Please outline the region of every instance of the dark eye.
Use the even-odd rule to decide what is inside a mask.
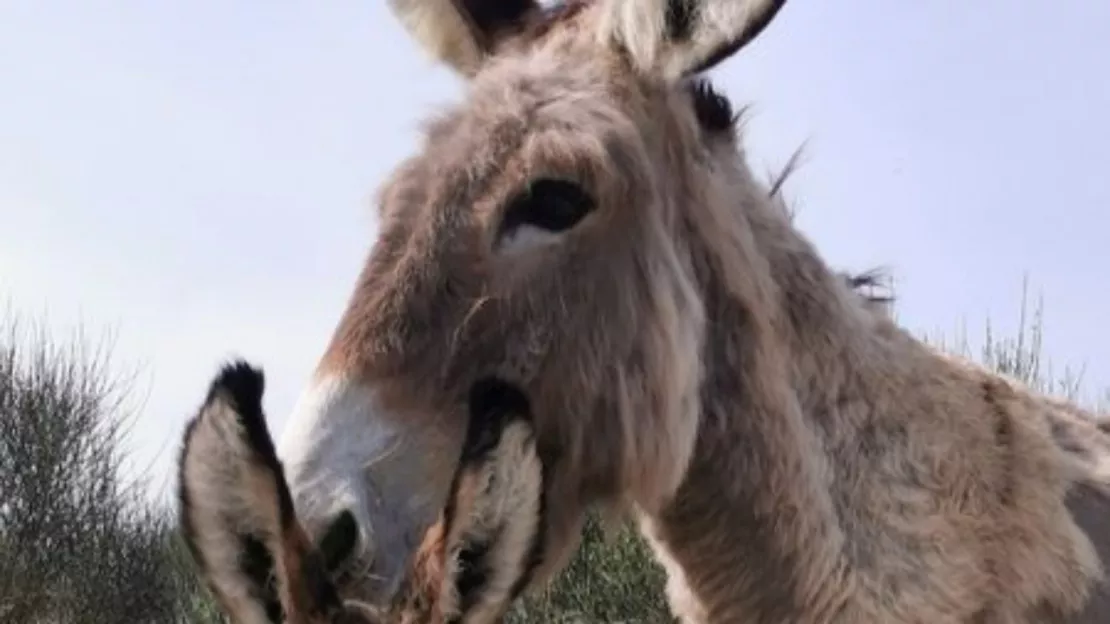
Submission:
[[[572,228],[594,209],[595,203],[592,197],[579,185],[570,181],[554,179],[539,179],[531,182],[528,189],[513,199],[507,207],[499,229],[499,235],[505,235],[525,224],[554,233],[562,232]]]

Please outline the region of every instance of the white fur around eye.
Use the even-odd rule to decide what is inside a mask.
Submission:
[[[565,236],[566,232],[554,232],[529,224],[525,223],[516,226],[501,235],[496,248],[499,254],[514,255],[533,249],[552,246],[556,244]]]

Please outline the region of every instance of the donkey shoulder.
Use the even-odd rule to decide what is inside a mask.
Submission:
[[[1054,438],[1074,472],[1073,485],[1068,493],[1066,504],[1076,523],[1089,538],[1104,568],[1110,567],[1110,416],[1089,413],[1063,401],[1049,400],[1048,416]],[[1110,621],[1110,579],[1104,577],[1093,591],[1089,602],[1082,613],[1071,621],[1077,624],[1091,624]]]

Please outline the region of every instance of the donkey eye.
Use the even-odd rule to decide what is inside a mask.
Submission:
[[[505,235],[522,226],[527,225],[552,233],[558,233],[571,229],[595,208],[595,201],[581,186],[570,181],[554,179],[538,179],[531,182],[528,189],[512,200],[506,211],[500,227],[499,235]]]

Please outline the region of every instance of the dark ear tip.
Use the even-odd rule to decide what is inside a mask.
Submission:
[[[261,404],[265,386],[265,378],[261,369],[253,366],[243,359],[237,358],[222,366],[219,372],[211,384],[209,392],[209,402],[217,395],[222,395],[229,400],[237,411],[252,411]]]
[[[530,402],[524,391],[516,385],[496,377],[484,377],[475,382],[472,386],[469,393],[468,405],[471,416],[483,416],[495,414],[512,414],[526,419],[531,416]]]
[[[273,443],[265,421],[262,403],[265,383],[264,375],[261,369],[253,366],[240,357],[223,365],[211,384],[206,402],[206,408],[220,401],[227,405],[245,430],[246,440],[254,451],[261,454],[268,461],[276,461]]]

